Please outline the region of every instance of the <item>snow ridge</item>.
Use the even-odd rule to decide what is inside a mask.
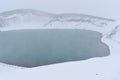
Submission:
[[[8,11],[1,13],[0,14],[0,30],[19,29],[26,29],[24,28],[28,29],[33,28],[31,29],[36,28],[73,28],[78,29],[78,28],[82,29],[82,28],[86,29],[90,29],[92,24],[93,28],[94,27],[98,28],[100,30],[104,27],[108,25],[110,23],[115,22],[115,20],[111,19],[104,18],[93,16],[81,14],[68,13],[64,14],[54,14],[40,11],[36,10],[28,9],[15,9],[17,10]]]

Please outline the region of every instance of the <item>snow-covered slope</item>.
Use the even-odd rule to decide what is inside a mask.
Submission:
[[[82,29],[87,29],[91,30],[90,29],[101,32],[101,31],[104,32],[104,30],[106,27],[106,26],[110,25],[110,24],[115,22],[115,20],[104,18],[93,16],[81,14],[75,14],[71,13],[73,14],[68,13],[64,14],[52,14],[48,13],[35,10],[27,9],[16,9],[18,10],[9,11],[1,13],[0,14],[0,30],[5,30],[22,29],[28,29],[33,28],[31,29],[42,28],[65,28]]]
[[[119,45],[120,43],[120,26],[118,25],[114,27],[114,28],[109,35],[105,36],[110,39],[111,39],[116,42],[118,42]]]
[[[20,70],[6,73],[7,74],[1,74],[0,76],[0,80],[44,80],[82,80],[120,80],[120,76],[119,78],[120,72],[120,68],[119,70],[120,64],[119,62],[120,58],[120,34],[120,29],[119,22],[116,22],[115,20],[103,18],[92,16],[80,14],[50,14],[46,13],[43,15],[41,16],[44,18],[40,18],[40,15],[38,15],[35,17],[37,13],[36,14],[36,10],[34,14],[35,15],[33,19],[33,14],[32,12],[32,17],[29,16],[31,15],[31,11],[34,12],[34,10],[24,10],[18,9],[20,10],[16,10],[3,13],[0,14],[0,18],[1,22],[0,25],[1,29],[0,30],[7,30],[12,29],[10,30],[17,29],[28,29],[33,28],[31,29],[41,28],[50,29],[59,28],[57,29],[61,28],[68,29],[66,28],[77,29],[85,29],[97,31],[102,33],[103,35],[102,41],[108,45],[110,49],[110,56],[102,58],[96,58],[83,61],[74,62],[66,63],[59,64],[46,66],[34,68]],[[21,12],[23,14],[22,16],[22,20],[19,16],[18,18],[19,13],[21,16]],[[17,18],[17,20],[14,20],[14,17],[11,15],[15,15]],[[25,13],[27,17],[23,16]],[[41,12],[37,11],[40,14],[41,14]],[[34,23],[30,23],[32,22],[32,19]],[[29,14],[30,12],[30,15],[27,14]]]
[[[19,9],[15,10],[9,11],[1,13],[0,14],[0,28],[11,28],[9,27],[19,28],[20,27],[21,28],[30,26],[29,27],[33,26],[31,27],[35,26],[33,27],[38,26],[44,26],[44,24],[45,24],[54,17],[53,14],[43,12],[35,10],[29,9]]]
[[[69,14],[71,13],[67,14],[68,13],[64,14],[61,14],[56,17],[52,20],[45,26],[49,27],[53,27],[54,29],[54,27],[59,28],[66,28],[81,29],[85,29],[98,31],[104,33],[104,29],[109,25],[115,22],[115,20],[104,18],[94,16],[79,14]]]
[[[119,24],[120,22],[119,21],[117,22],[113,25],[110,25],[114,27],[112,28],[111,29],[109,32],[105,32],[107,33],[103,36],[102,41],[104,42],[109,46],[111,55],[113,56],[114,55],[120,55],[120,28]],[[108,25],[108,27],[109,27],[109,26]]]

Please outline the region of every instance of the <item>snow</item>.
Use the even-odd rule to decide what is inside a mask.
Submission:
[[[101,32],[103,35],[102,41],[108,45],[110,49],[110,53],[111,55],[107,57],[97,58],[93,58],[88,60],[73,62],[57,64],[53,65],[37,67],[33,68],[21,69],[16,70],[16,68],[14,68],[14,70],[10,68],[6,68],[6,66],[1,68],[5,73],[0,74],[0,80],[81,80],[79,79],[86,80],[120,80],[120,76],[119,78],[120,72],[120,62],[119,64],[120,58],[120,40],[119,35],[120,37],[120,33],[119,20],[118,22],[113,20],[113,21],[99,18],[98,20],[98,17],[96,23],[92,24],[88,22],[85,21],[85,23],[83,22],[78,22],[75,20],[73,19],[77,19],[72,15],[71,14],[73,22],[72,20],[72,22],[67,19],[70,17],[64,18],[67,16],[63,15],[65,16],[61,18],[57,17],[51,19],[53,20],[48,21],[47,25],[48,26],[44,28],[44,27],[39,28],[37,27],[35,28],[31,27],[17,28],[15,29],[27,29],[29,28],[34,29],[38,28],[39,29],[53,29],[57,28],[57,29],[61,28],[68,29],[66,28],[77,29],[84,29],[96,31]],[[16,27],[12,28],[6,27],[8,28],[4,28],[0,29],[1,31],[14,30]],[[97,23],[102,22],[100,21],[106,22],[104,23],[108,25],[101,25],[99,26],[95,24]],[[92,18],[89,19],[95,20],[97,19],[92,17]],[[57,25],[61,25],[58,27],[54,27]],[[77,24],[79,25],[77,26],[73,26]],[[73,27],[69,27],[70,24]],[[87,21],[88,19],[90,17],[87,17]],[[5,71],[3,70],[5,67]],[[63,27],[59,27],[61,26],[63,26]],[[67,27],[64,26],[69,26]],[[8,73],[7,71],[8,69]],[[83,18],[82,19],[83,21]],[[81,24],[78,24],[79,23]],[[88,26],[90,27],[87,27]]]
[[[15,79],[20,80],[49,80],[47,79],[52,80],[81,80],[79,79],[88,80],[118,80],[120,79],[119,74],[120,76],[119,66],[120,68],[120,63],[118,63],[119,59],[119,56],[109,56],[111,57],[100,58],[96,58],[84,61],[80,61],[76,62],[65,63],[54,65],[39,67],[28,69],[20,70],[12,72],[10,72],[6,74],[2,74],[0,77],[1,80],[17,80]]]
[[[4,73],[17,70],[21,69],[25,69],[22,67],[21,67],[10,65],[4,63],[0,63],[0,75]]]
[[[111,25],[110,24],[115,22],[115,20],[111,19],[104,18],[93,16],[81,14],[72,14],[68,13],[64,14],[55,14],[44,12],[38,10],[26,9],[15,9],[17,10],[7,11],[0,14],[0,30],[2,31],[16,29],[32,29],[49,28],[66,28],[83,29],[94,29],[98,31],[103,31],[103,30],[107,25]]]
[[[49,22],[47,21],[50,21],[53,17],[53,15],[48,13],[42,12],[37,10],[27,9],[18,9],[14,10],[1,13],[0,14],[0,26],[1,28],[10,27],[8,28],[16,26],[14,27],[16,28],[20,27],[21,28],[25,26],[30,26],[28,27],[35,26],[45,26],[43,25]]]

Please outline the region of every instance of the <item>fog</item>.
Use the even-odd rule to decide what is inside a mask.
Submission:
[[[119,13],[120,15],[119,6],[120,8],[119,4],[120,6],[120,0],[1,0],[0,3],[0,12],[21,8],[25,8],[36,9],[43,11],[55,13],[80,13],[92,15],[103,17],[109,18],[118,19],[120,18]]]

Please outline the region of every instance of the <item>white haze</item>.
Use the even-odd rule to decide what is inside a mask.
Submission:
[[[118,19],[120,18],[119,14],[120,14],[119,8],[120,6],[120,0],[1,0],[0,3],[0,12],[16,9],[20,8],[24,8],[37,9],[43,11],[54,13],[80,13],[92,15],[103,17],[109,18]]]

